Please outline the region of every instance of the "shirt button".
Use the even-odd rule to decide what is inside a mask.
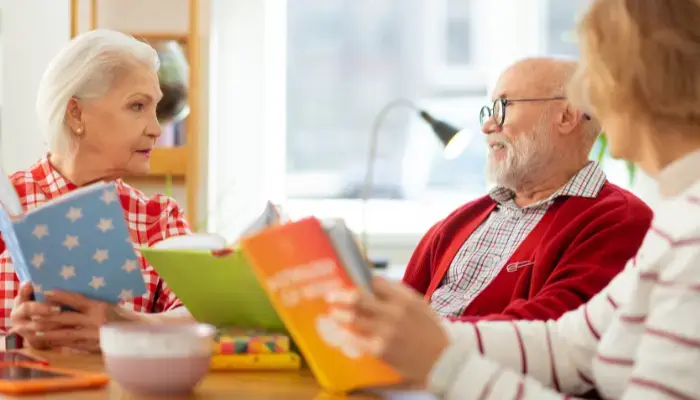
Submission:
[[[466,294],[464,296],[463,294],[463,298],[464,300],[468,300],[470,299],[470,295]]]

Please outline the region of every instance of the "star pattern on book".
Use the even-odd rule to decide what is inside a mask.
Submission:
[[[104,277],[93,276],[92,279],[88,285],[92,287],[95,291],[106,285]]]
[[[105,204],[109,205],[112,201],[113,202],[117,200],[117,196],[115,192],[111,190],[105,190],[102,196],[102,200]]]
[[[37,224],[34,229],[33,231],[33,235],[38,239],[40,239],[44,237],[49,235],[49,233],[48,226],[44,224]]]
[[[108,231],[109,230],[114,229],[112,219],[110,219],[100,218],[100,221],[97,226],[99,230],[101,230],[103,233]]]
[[[109,259],[108,250],[102,249],[97,249],[94,254],[92,258],[100,264]]]
[[[37,253],[32,257],[32,261],[31,262],[34,267],[38,269],[42,267],[45,262],[45,258],[43,253]]]
[[[63,280],[68,280],[76,275],[75,271],[75,267],[71,265],[64,265],[61,269],[60,275],[65,279]]]
[[[44,301],[44,294],[51,289],[81,294],[89,298],[114,304],[138,298],[147,292],[142,265],[132,239],[117,183],[98,183],[94,189],[88,188],[55,202],[48,202],[32,212],[29,217],[16,221],[0,218],[0,224],[8,250],[14,258],[18,259],[15,268],[22,282],[33,282],[37,301]],[[14,235],[3,233],[13,231]]]
[[[68,235],[66,235],[66,237],[63,243],[63,246],[67,248],[69,250],[71,250],[79,245],[79,240],[78,236]]]
[[[136,260],[126,260],[122,266],[121,269],[129,273],[139,268]]]
[[[68,213],[66,214],[66,218],[70,220],[70,221],[74,223],[81,218],[82,218],[82,209],[80,208],[74,207],[70,207]]]
[[[133,292],[130,290],[122,289],[119,295],[119,297],[122,301],[126,302],[132,300],[133,298]]]

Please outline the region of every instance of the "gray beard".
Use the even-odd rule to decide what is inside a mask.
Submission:
[[[506,145],[506,158],[501,161],[495,161],[489,154],[487,175],[487,179],[497,185],[517,192],[521,189],[537,181],[538,177],[542,176],[547,169],[556,165],[557,151],[556,147],[544,140],[543,131],[519,135],[517,140]]]

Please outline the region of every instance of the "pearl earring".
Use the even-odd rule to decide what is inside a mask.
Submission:
[[[83,130],[82,128],[77,128],[76,131],[78,134],[82,134]]]

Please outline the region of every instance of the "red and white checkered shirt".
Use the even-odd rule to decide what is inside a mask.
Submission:
[[[150,246],[168,237],[189,234],[189,229],[182,210],[173,199],[160,195],[149,198],[145,194],[117,179],[117,189],[134,247]],[[19,196],[25,210],[33,209],[48,201],[74,190],[78,187],[64,178],[50,163],[47,155],[28,170],[15,173],[10,178]],[[123,304],[137,312],[162,312],[182,305],[174,294],[167,286],[160,278],[153,268],[138,254],[143,276],[146,284],[147,294]],[[4,243],[0,242],[0,285],[1,304],[0,309],[0,332],[5,332],[11,327],[10,315],[19,286],[19,281]],[[156,292],[160,285],[156,298]]]
[[[440,286],[431,297],[431,307],[442,317],[456,317],[462,315],[463,311],[487,286],[497,275],[516,250],[543,217],[556,198],[563,196],[574,196],[596,198],[606,180],[606,176],[597,163],[591,161],[562,187],[548,198],[523,208],[518,207],[514,200],[515,192],[502,187],[495,187],[489,195],[499,204],[489,216],[470,236],[462,246],[452,261],[448,271]]]

